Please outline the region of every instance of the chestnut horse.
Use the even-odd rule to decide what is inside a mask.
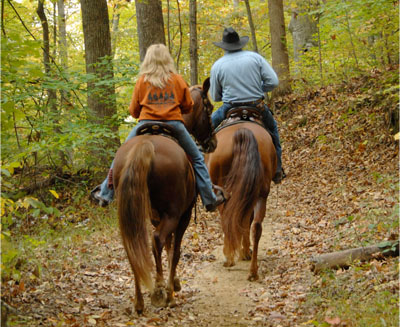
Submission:
[[[240,259],[251,260],[250,271],[248,280],[253,281],[258,279],[258,267],[257,260],[258,246],[262,231],[262,224],[266,211],[266,203],[270,190],[270,185],[276,169],[277,163],[275,148],[270,135],[265,128],[254,122],[237,122],[219,130],[216,135],[217,139],[217,147],[214,153],[206,155],[206,161],[210,174],[213,183],[223,187],[230,197],[219,209],[224,237],[224,244],[223,251],[226,259],[224,266],[229,267],[235,265],[235,257],[237,253]],[[250,231],[252,227],[252,235],[253,251],[250,250]]]
[[[124,247],[134,275],[136,292],[135,299],[135,308],[138,313],[143,313],[144,303],[141,287],[141,283],[147,286],[151,292],[151,301],[154,306],[161,307],[175,305],[174,292],[180,290],[179,278],[176,277],[176,269],[179,259],[182,238],[191,218],[191,213],[197,197],[194,172],[185,152],[173,139],[160,135],[138,135],[122,145],[116,154],[113,175],[116,191],[120,231]],[[216,140],[212,133],[212,129],[210,117],[213,107],[207,96],[209,85],[209,78],[200,86],[191,87],[190,91],[195,104],[192,112],[184,116],[185,125],[190,133],[196,138],[203,147],[208,147],[210,151],[215,150]],[[169,276],[166,286],[164,281],[162,263],[162,251],[165,245],[168,254]],[[153,229],[152,240],[152,251],[154,256],[156,269],[155,286],[152,280],[151,275],[153,268],[149,244],[149,229]]]

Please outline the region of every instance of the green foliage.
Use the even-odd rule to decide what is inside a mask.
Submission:
[[[382,68],[399,63],[398,27],[398,3],[388,0],[358,0],[354,1],[342,0],[325,1],[308,9],[310,15],[317,19],[320,33],[319,39],[320,40],[322,73],[319,68],[320,54],[318,47],[312,48],[302,56],[301,62],[296,66],[297,75],[305,79],[309,84],[334,83],[359,75],[363,71],[370,70],[376,67]],[[314,37],[318,40],[318,34]]]
[[[379,286],[379,281],[373,286],[369,285],[369,281],[364,279],[357,271],[368,270],[369,266],[363,266],[359,267],[352,267],[347,273],[336,275],[331,272],[326,272],[322,277],[319,285],[315,287],[305,306],[312,305],[318,306],[320,310],[312,320],[308,321],[305,325],[310,326],[331,326],[331,324],[327,323],[328,317],[335,317],[339,318],[339,322],[343,322],[349,326],[370,326],[374,327],[383,326],[397,326],[399,321],[399,299],[395,292],[391,291]],[[353,287],[353,279],[357,279],[357,284],[365,284],[366,290]],[[383,278],[382,274],[378,273],[376,278]]]

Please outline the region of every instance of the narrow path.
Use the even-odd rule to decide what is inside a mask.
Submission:
[[[22,326],[92,326],[104,326],[123,327],[133,325],[143,327],[168,326],[212,327],[277,326],[286,319],[278,314],[281,298],[279,291],[282,282],[276,269],[283,262],[281,256],[273,254],[279,252],[279,229],[283,224],[279,220],[282,215],[281,209],[277,207],[275,194],[271,195],[267,207],[267,216],[263,223],[263,233],[260,241],[258,261],[260,281],[252,282],[247,281],[250,261],[239,261],[234,267],[228,268],[223,267],[224,257],[222,251],[223,237],[221,231],[219,217],[216,213],[211,215],[201,210],[197,213],[197,223],[192,221],[183,239],[181,259],[178,268],[178,273],[181,280],[182,290],[176,293],[177,306],[173,308],[156,308],[151,305],[148,291],[145,291],[145,313],[139,317],[134,310],[134,288],[133,277],[121,243],[118,229],[95,233],[82,243],[72,244],[65,249],[65,257],[55,257],[50,253],[43,254],[50,260],[41,284],[27,289],[25,295],[18,300],[21,306],[27,309],[18,317],[13,318]],[[273,281],[271,285],[269,278]]]
[[[274,222],[282,213],[276,200],[276,191],[271,194],[267,204],[267,215],[263,223],[263,231],[259,246],[258,262],[259,266],[259,280],[255,282],[249,282],[247,278],[251,261],[238,261],[235,266],[229,268],[223,267],[224,257],[222,250],[222,233],[218,244],[211,253],[212,261],[205,261],[193,266],[194,274],[185,285],[183,291],[195,294],[191,298],[189,309],[190,313],[188,318],[192,320],[191,326],[219,326],[224,327],[239,326],[272,326],[271,322],[263,312],[257,311],[258,305],[270,302],[270,295],[265,286],[265,276],[271,272],[276,264],[276,258],[270,255],[274,250],[273,236],[274,230]],[[219,216],[215,216],[214,223],[219,224]]]
[[[205,262],[196,269],[196,277],[191,282],[190,288],[198,290],[198,295],[194,305],[199,322],[204,326],[248,326],[254,324],[260,325],[261,320],[260,317],[249,317],[249,311],[256,306],[254,300],[251,296],[262,286],[259,281],[255,282],[250,282],[246,279],[249,272],[250,261],[238,261],[234,267],[227,268],[223,267],[224,257],[222,250],[222,246],[218,246],[212,253],[216,259],[214,262]],[[259,257],[260,267],[267,258],[265,254],[268,248],[271,248],[271,229],[270,220],[263,222],[263,233],[259,247]]]

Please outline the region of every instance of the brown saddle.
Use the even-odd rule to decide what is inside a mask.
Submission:
[[[220,130],[231,125],[232,125],[244,122],[250,122],[255,123],[265,128],[261,118],[261,114],[260,110],[254,107],[244,106],[232,107],[234,108],[229,109],[226,115],[226,119],[213,131],[216,133]]]
[[[149,123],[146,123],[140,126],[137,131],[137,135],[159,135],[171,138],[179,144],[177,135],[173,127],[165,123],[159,122],[153,122]]]
[[[234,107],[230,109],[227,113],[227,119],[229,119],[233,121],[237,120],[254,121],[260,121],[261,123],[261,114],[259,110],[253,107],[245,106],[241,106],[239,107]]]
[[[153,122],[149,123],[145,123],[139,127],[136,133],[137,136],[142,135],[159,135],[170,138],[171,139],[177,143],[178,145],[182,147],[178,140],[178,137],[174,128],[171,126],[165,123],[159,122]],[[191,164],[193,164],[193,161],[191,157],[186,153],[187,157]]]
[[[165,123],[159,122],[152,122],[150,123],[145,123],[138,128],[136,132],[136,136],[143,135],[158,135],[162,136],[167,137],[173,140],[180,146],[175,130],[173,127]],[[114,169],[110,168],[107,177],[108,182],[107,184],[108,188],[113,189],[113,170]],[[186,154],[191,164],[193,164],[191,157],[187,154]]]

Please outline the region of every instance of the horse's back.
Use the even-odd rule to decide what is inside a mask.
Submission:
[[[172,215],[180,215],[182,210],[185,211],[193,200],[195,195],[194,177],[193,170],[183,149],[173,140],[164,136],[154,135],[141,135],[135,137],[123,144],[117,152],[114,164],[114,172],[116,188],[117,188],[123,167],[128,159],[129,152],[134,148],[145,142],[150,142],[154,148],[154,156],[150,172],[148,178],[149,191],[153,208],[160,213],[163,212]]]
[[[268,176],[268,180],[271,181],[276,169],[276,153],[271,136],[266,129],[255,123],[245,122],[243,123],[235,124],[226,127],[222,129],[216,134],[218,145],[215,151],[206,159],[212,176],[213,181],[220,179],[228,173],[233,159],[234,153],[233,149],[234,145],[234,134],[240,129],[247,129],[252,133],[258,144],[258,149],[264,168],[264,175]]]

